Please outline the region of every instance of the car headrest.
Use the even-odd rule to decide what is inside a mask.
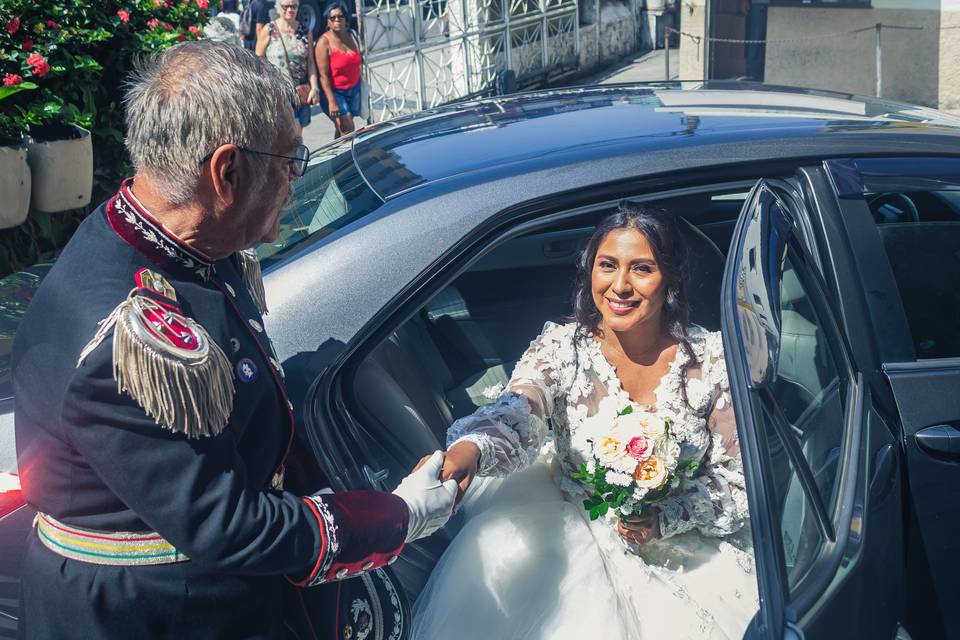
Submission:
[[[690,321],[712,331],[720,330],[720,294],[725,263],[724,255],[706,235],[685,219],[677,216],[679,230],[688,248],[688,262],[685,282],[688,301],[691,309]]]

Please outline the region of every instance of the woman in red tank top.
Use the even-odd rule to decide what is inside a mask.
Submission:
[[[336,138],[351,132],[355,129],[353,118],[360,113],[361,76],[362,58],[358,40],[349,27],[348,20],[348,12],[345,5],[337,0],[327,5],[324,14],[327,21],[327,31],[319,38],[315,49],[322,90],[321,102],[324,110],[336,125]]]

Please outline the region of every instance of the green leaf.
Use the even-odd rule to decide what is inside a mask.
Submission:
[[[589,510],[589,515],[591,520],[595,520],[607,513],[609,509],[609,505],[605,502],[594,507]]]
[[[623,416],[627,415],[632,414],[633,410],[633,409],[632,405],[629,405],[626,407],[618,413],[618,416]]]
[[[5,86],[0,87],[0,100],[6,98],[23,91],[36,89],[38,85],[31,82],[23,82],[19,85]]]

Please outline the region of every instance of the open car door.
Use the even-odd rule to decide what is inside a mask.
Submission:
[[[722,329],[748,493],[761,606],[745,637],[750,638],[895,638],[903,613],[903,525],[900,478],[900,450],[890,429],[873,408],[870,394],[829,303],[830,298],[810,245],[809,223],[800,174],[795,180],[760,180],[750,193],[740,217],[727,260],[722,293]]]

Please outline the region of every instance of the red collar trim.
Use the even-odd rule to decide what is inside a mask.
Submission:
[[[186,272],[205,281],[211,277],[213,270],[213,261],[202,254],[186,246],[151,215],[136,198],[130,188],[133,179],[127,179],[122,184],[119,191],[107,204],[107,217],[112,228],[122,239],[161,267]]]

